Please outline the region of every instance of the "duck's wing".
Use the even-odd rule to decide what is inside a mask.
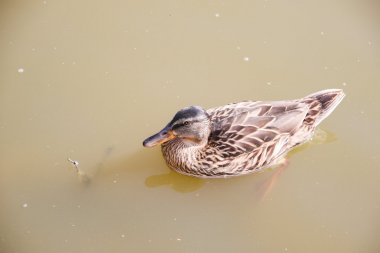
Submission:
[[[307,104],[296,101],[284,101],[280,102],[251,102],[251,105],[244,101],[241,107],[239,104],[233,104],[233,107],[221,107],[218,109],[213,109],[212,115],[213,119],[212,130],[209,139],[209,145],[218,151],[219,155],[226,158],[232,158],[247,153],[249,153],[264,146],[279,154],[285,150],[287,143],[285,140],[295,133],[301,127],[309,109]]]

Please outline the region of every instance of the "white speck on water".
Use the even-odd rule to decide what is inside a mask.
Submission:
[[[76,227],[76,225],[75,224],[71,224],[72,227]]]
[[[57,50],[57,47],[53,47],[53,50]]]
[[[344,82],[343,81],[342,86],[347,86],[347,84],[348,83]]]
[[[250,59],[249,57],[244,57],[243,60],[247,62],[251,60]]]
[[[47,1],[43,1],[43,4],[46,5],[47,3]]]
[[[364,111],[360,111],[361,115],[362,114],[366,113]]]
[[[372,44],[372,42],[370,41],[368,41],[368,45],[371,46]]]
[[[177,221],[177,218],[173,218],[174,221]]]
[[[18,71],[18,73],[24,73],[24,68],[19,68]]]
[[[134,47],[133,50],[137,50],[137,47]]]
[[[220,16],[220,14],[219,13],[215,13],[215,17],[219,18]]]
[[[77,208],[81,208],[81,205],[77,205]]]
[[[117,180],[113,180],[113,183],[116,184],[117,182]]]
[[[320,33],[321,37],[322,36],[325,34],[322,30]]]
[[[73,164],[76,169],[78,170],[79,162],[75,160],[73,160],[70,158],[68,158],[68,161]]]
[[[324,70],[328,70],[328,67],[326,66],[324,66]]]
[[[25,202],[22,206],[23,208],[27,208],[28,206],[27,202],[26,204]]]
[[[182,239],[180,238],[175,239],[178,241],[182,241]]]
[[[356,60],[358,63],[361,62],[361,61],[358,57]]]
[[[66,63],[64,62],[60,63],[63,65]]]
[[[73,60],[72,65],[76,65],[76,61],[74,61]]]
[[[267,82],[267,85],[271,86],[269,85],[273,84],[271,82]]]
[[[34,48],[30,49],[34,52],[37,50]]]
[[[285,249],[284,247],[284,251],[288,251],[288,250],[287,246]]]
[[[237,46],[236,49],[239,50],[242,48],[239,46]]]
[[[121,238],[125,238],[126,237],[125,234],[121,234]]]
[[[52,206],[52,208],[56,208],[57,207],[54,203]]]
[[[153,241],[150,239],[148,239],[148,243],[151,243]]]

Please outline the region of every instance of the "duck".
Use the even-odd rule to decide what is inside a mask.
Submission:
[[[162,154],[167,164],[172,170],[185,175],[202,178],[223,178],[244,175],[256,172],[275,165],[293,148],[310,140],[317,126],[334,111],[345,95],[342,89],[325,89],[299,99],[278,101],[246,101],[234,103],[208,109],[204,109],[200,106],[189,106],[178,111],[171,120],[162,130],[143,141],[143,147],[153,147],[161,144]]]

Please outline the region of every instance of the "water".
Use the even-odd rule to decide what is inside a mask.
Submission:
[[[275,1],[227,2],[219,1],[183,3],[172,1],[151,2],[101,1],[19,1],[2,1],[0,11],[0,204],[0,252],[284,252],[380,252],[379,146],[378,127],[380,122],[378,95],[380,57],[379,3],[375,1],[320,1],[313,3],[284,3]],[[211,107],[248,99],[272,100],[297,98],[324,88],[343,88],[347,96],[340,106],[322,125],[317,137],[310,143],[298,148],[289,155],[289,167],[279,175],[271,191],[262,197],[268,180],[276,173],[276,169],[269,169],[261,173],[227,180],[201,180],[178,175],[167,168],[158,149],[144,149],[141,144],[143,139],[163,127],[178,109],[193,104]],[[79,162],[77,170],[68,159]]]

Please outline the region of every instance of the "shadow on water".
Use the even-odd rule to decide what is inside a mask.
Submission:
[[[191,192],[195,191],[199,189],[205,184],[205,180],[188,176],[182,175],[173,171],[170,171],[169,173],[150,176],[146,178],[145,183],[146,187],[153,188],[161,186],[169,186],[173,189],[178,192],[186,193],[187,192]]]
[[[184,193],[196,191],[204,185],[206,181],[201,179],[182,175],[171,170],[166,165],[159,149],[151,150],[142,148],[127,156],[122,158],[110,158],[114,149],[110,147],[105,150],[105,153],[100,162],[91,171],[91,173],[85,173],[79,170],[78,176],[81,182],[85,185],[89,185],[96,180],[100,180],[116,174],[120,177],[130,178],[134,177],[134,180],[144,180],[145,186],[149,188],[154,188],[168,186],[178,192]],[[146,177],[147,173],[152,174]]]
[[[149,188],[165,187],[165,186],[169,187],[178,192],[183,193],[193,192],[204,186],[207,180],[183,175],[170,170],[166,165],[159,149],[149,150],[142,148],[131,154],[126,157],[115,159],[109,159],[113,152],[113,147],[109,147],[105,151],[104,155],[98,164],[89,175],[79,170],[78,176],[85,185],[88,185],[96,179],[107,177],[112,174],[117,174],[121,176],[129,177],[133,175],[134,180],[144,180],[145,186]],[[286,157],[289,160],[292,156],[301,152],[315,145],[331,143],[337,139],[335,134],[325,130],[317,129],[312,140],[291,150]],[[147,172],[152,174],[146,177]],[[276,166],[271,169],[275,170]]]

